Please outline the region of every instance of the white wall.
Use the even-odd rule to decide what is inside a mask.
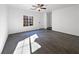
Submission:
[[[60,9],[52,11],[52,30],[58,31],[70,34],[74,35],[78,35],[79,37],[79,5],[75,6],[74,6]]]
[[[44,17],[43,15],[44,19],[43,21],[44,23],[43,22],[44,26],[45,30],[47,27],[47,13],[44,13]]]
[[[7,23],[7,9],[5,5],[0,5],[0,54],[2,52],[4,45],[7,39],[8,34]]]
[[[44,15],[40,13],[32,12],[26,11],[28,10],[23,10],[18,8],[10,7],[8,7],[8,20],[9,24],[8,22],[9,30],[9,34],[20,32],[26,31],[33,30],[45,27],[43,25],[44,23],[43,22],[44,16],[43,18]],[[34,17],[34,25],[33,26],[29,26],[23,27],[23,15],[32,16]]]
[[[52,12],[47,12],[47,27],[52,27]]]

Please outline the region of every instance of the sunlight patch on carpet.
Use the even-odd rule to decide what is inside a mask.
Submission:
[[[38,38],[39,38],[37,34],[35,34],[31,36],[27,38],[26,38],[23,40],[19,42],[18,43],[15,49],[14,54],[30,54],[30,49],[29,38],[31,41],[31,47],[32,53],[36,51],[41,48],[41,44],[40,46],[37,42],[34,41]]]

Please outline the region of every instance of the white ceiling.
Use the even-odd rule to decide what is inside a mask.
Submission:
[[[74,6],[77,4],[45,4],[45,5],[47,9],[46,10],[42,10],[42,12],[52,12],[50,11],[54,10],[67,7]],[[38,11],[30,9],[33,7],[31,6],[35,4],[9,4],[8,6],[14,7],[26,10],[31,11],[33,11],[38,12]]]

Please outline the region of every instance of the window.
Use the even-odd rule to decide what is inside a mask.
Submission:
[[[24,14],[23,19],[23,26],[33,26],[33,16],[25,16]]]

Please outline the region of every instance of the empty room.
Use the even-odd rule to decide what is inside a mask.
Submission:
[[[79,4],[0,4],[0,53],[3,54],[79,54]]]

